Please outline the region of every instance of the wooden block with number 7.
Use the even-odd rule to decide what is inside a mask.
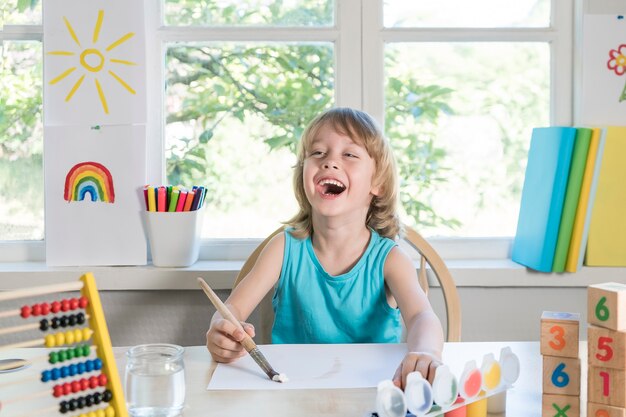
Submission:
[[[611,282],[607,283],[590,285],[588,288],[588,323],[618,331],[626,331],[626,284]]]
[[[543,356],[543,394],[573,395],[580,395],[580,383],[581,367],[579,358],[572,358],[548,356]]]
[[[579,354],[579,329],[580,315],[576,313],[556,312],[544,311],[541,317],[541,333],[540,346],[542,355],[578,358]]]
[[[587,415],[589,417],[626,417],[626,409],[617,407],[589,402],[588,404]]]
[[[588,361],[589,365],[618,369],[626,369],[626,332],[619,332],[596,326],[588,325]]]
[[[625,385],[626,379],[626,370],[622,369],[616,369],[593,366],[589,366],[588,373],[588,401],[601,404],[606,404],[618,407],[626,407],[626,389]]]

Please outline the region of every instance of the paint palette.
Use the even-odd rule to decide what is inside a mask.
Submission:
[[[376,403],[377,407],[376,413],[371,413],[370,417],[435,417],[465,407],[475,406],[480,402],[488,399],[509,389],[518,378],[520,373],[520,364],[519,359],[508,346],[500,351],[500,358],[497,362],[491,353],[484,355],[480,369],[474,360],[467,362],[458,380],[446,365],[438,366],[432,387],[421,376],[412,378],[417,372],[409,375],[404,394],[389,381],[382,381],[378,386]]]

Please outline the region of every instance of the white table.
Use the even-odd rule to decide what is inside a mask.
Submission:
[[[247,416],[264,417],[365,417],[375,409],[376,388],[359,389],[234,391],[207,391],[206,389],[216,365],[203,345],[185,348],[186,395],[184,417],[222,417],[226,416],[241,417]],[[514,353],[520,358],[521,370],[520,378],[507,393],[506,417],[541,417],[541,382],[542,362],[538,342],[483,342],[479,343],[451,343],[444,346],[444,362],[450,366],[454,374],[459,376],[463,366],[468,360],[475,360],[479,365],[486,353],[493,353],[497,360],[501,347],[510,346]],[[581,417],[586,416],[586,343],[582,342],[580,354],[583,371],[581,378]],[[11,394],[7,383],[13,379],[24,378],[19,372],[0,374],[0,398]],[[122,378],[124,370],[126,348],[114,348],[117,365]],[[19,355],[26,357],[44,353],[42,349],[18,349],[10,353],[14,356]],[[8,357],[5,352],[1,357]]]

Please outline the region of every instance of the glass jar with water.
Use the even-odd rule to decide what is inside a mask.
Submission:
[[[172,417],[180,415],[184,406],[185,390],[184,364],[183,360],[184,348],[180,346],[169,344],[146,344],[133,347],[127,352],[127,361],[125,371],[125,393],[130,415],[134,417]]]

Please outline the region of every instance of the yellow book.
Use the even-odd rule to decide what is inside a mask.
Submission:
[[[589,266],[626,266],[626,223],[625,219],[626,197],[626,187],[625,183],[626,175],[626,127],[609,126],[606,131],[604,150],[601,162],[596,194],[590,224],[585,264]]]
[[[579,199],[573,225],[571,238],[566,260],[565,269],[566,272],[575,272],[581,267],[584,254],[584,248],[581,254],[581,249],[585,225],[589,223],[590,218],[588,218],[587,213],[591,213],[591,206],[593,202],[593,197],[590,201],[590,197],[596,164],[602,130],[598,128],[593,128],[592,132],[590,144],[585,165]]]

